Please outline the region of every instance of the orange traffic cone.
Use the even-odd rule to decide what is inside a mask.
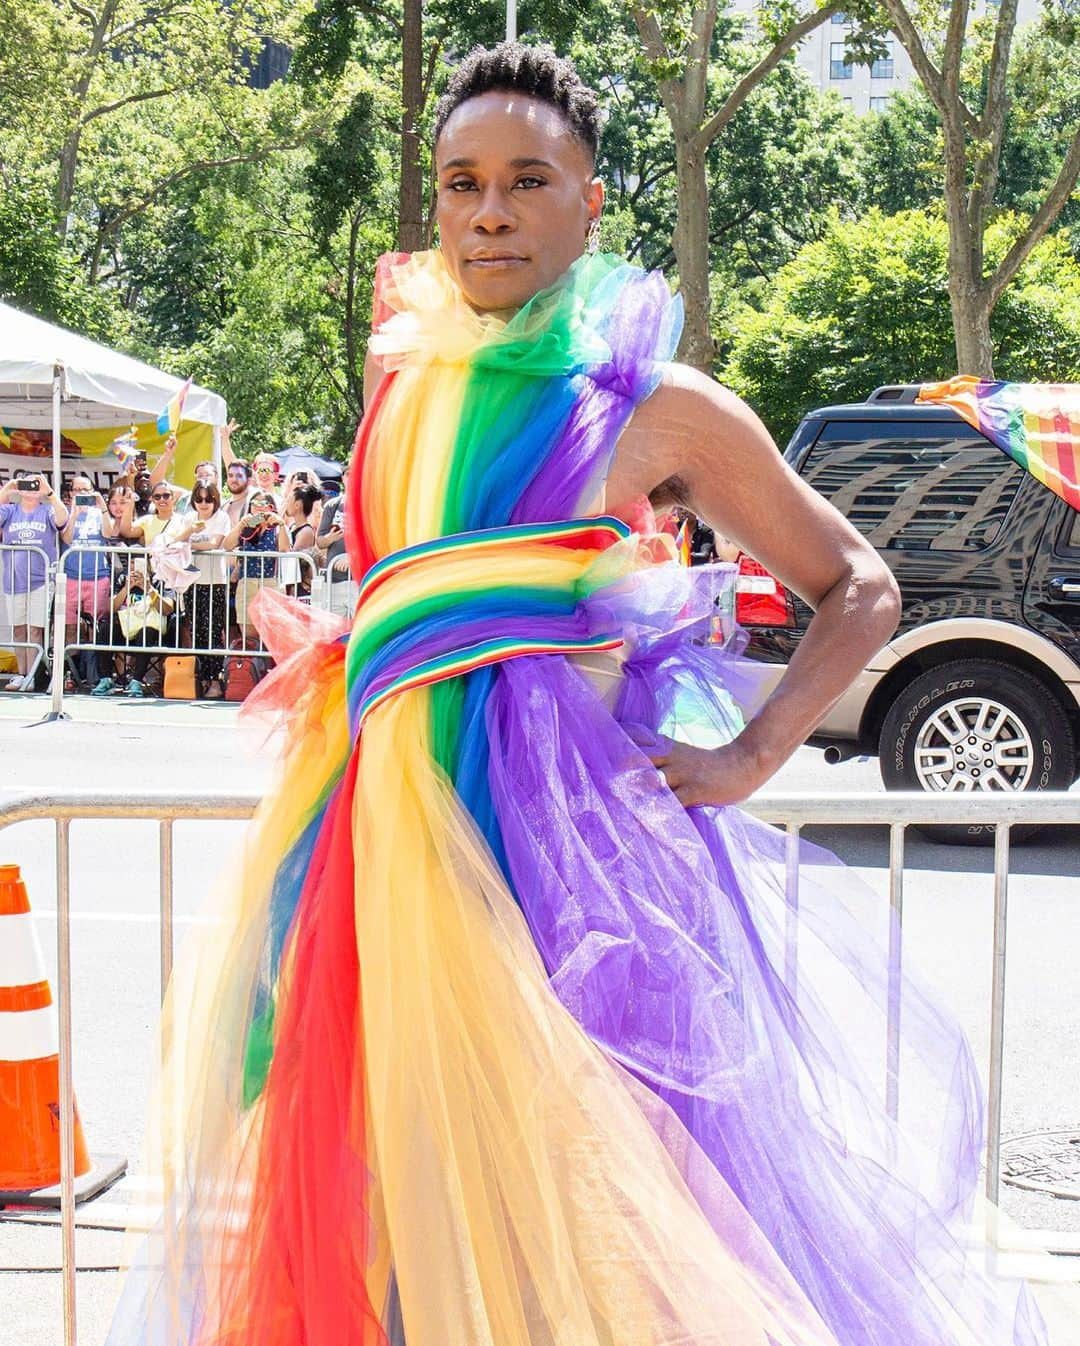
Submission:
[[[18,865],[0,865],[0,1203],[11,1194],[23,1195],[58,1183],[60,1178],[60,1120],[57,1019],[25,888]],[[75,1117],[75,1176],[86,1174],[92,1168],[77,1110]]]

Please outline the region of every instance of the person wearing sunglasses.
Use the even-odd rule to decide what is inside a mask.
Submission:
[[[143,546],[149,547],[157,537],[164,536],[167,541],[180,540],[180,535],[185,526],[183,517],[175,509],[176,495],[173,486],[166,482],[159,482],[153,486],[150,498],[152,510],[132,519],[133,503],[129,498],[126,504],[121,530],[125,537],[141,542]]]
[[[228,559],[222,549],[232,525],[222,503],[216,482],[197,479],[191,495],[190,509],[183,517],[184,527],[179,539],[189,541],[198,575],[185,598],[186,608],[190,618],[193,644],[196,649],[220,649],[224,647],[229,596]],[[222,699],[224,660],[221,655],[198,654],[196,670],[204,699]]]

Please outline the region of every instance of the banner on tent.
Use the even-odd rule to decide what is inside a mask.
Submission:
[[[69,429],[63,432],[61,439],[61,473],[65,480],[76,473],[89,474],[98,490],[106,490],[120,473],[119,462],[108,446],[131,426],[123,425],[114,427]],[[51,473],[52,439],[50,431],[0,426],[0,486],[24,472]],[[183,422],[179,428],[177,451],[170,477],[177,484],[188,486],[193,484],[195,463],[213,457],[213,432],[210,426],[195,422]],[[147,455],[148,464],[153,467],[166,440],[152,421],[136,425],[136,447]]]

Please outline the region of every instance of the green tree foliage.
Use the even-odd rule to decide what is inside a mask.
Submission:
[[[121,335],[120,315],[108,296],[88,283],[77,262],[53,229],[52,201],[42,186],[14,181],[0,195],[0,300],[91,336],[111,340]]]
[[[711,271],[729,285],[752,277],[769,277],[808,240],[819,236],[834,209],[853,214],[860,200],[859,144],[853,121],[834,98],[817,93],[804,71],[792,59],[781,64],[745,98],[708,151],[708,223]],[[603,245],[620,249],[642,265],[675,273],[676,173],[674,136],[652,78],[638,57],[639,39],[623,3],[591,6],[572,53],[585,79],[599,90],[607,115],[598,167],[607,192],[602,231]],[[716,26],[716,58],[710,69],[710,101],[721,106],[737,83],[753,68],[758,48],[742,40],[743,21],[727,17]]]
[[[1008,102],[996,199],[1000,207],[1031,216],[1038,208],[1080,120],[1080,62],[1064,60],[1056,28],[1045,22],[1018,29],[1015,54],[1008,75]],[[940,203],[944,189],[943,138],[939,114],[925,91],[918,84],[890,98],[888,113],[862,119],[859,125],[865,166],[866,202],[888,213]],[[1051,229],[1069,228],[1080,225],[1080,194],[1075,191]],[[1073,240],[1080,249],[1080,233]]]
[[[782,445],[806,411],[816,406],[862,400],[879,384],[945,379],[955,371],[947,278],[948,230],[941,216],[918,210],[887,216],[874,208],[857,222],[835,222],[825,238],[807,245],[777,276],[768,302],[762,311],[743,309],[735,321],[738,332],[722,378],[750,401]],[[994,312],[992,327],[995,369],[1006,380],[1070,381],[1080,378],[1080,266],[1071,254],[1066,237],[1059,233],[1044,240],[1033,252]],[[990,260],[1003,256],[1024,224],[1019,216],[1003,215],[988,231],[987,250]]]

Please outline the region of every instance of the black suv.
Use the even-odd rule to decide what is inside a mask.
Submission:
[[[856,754],[877,754],[886,788],[938,790],[1066,789],[1080,774],[1080,515],[948,408],[914,402],[918,388],[880,387],[863,403],[817,409],[805,416],[785,451],[786,460],[865,535],[893,571],[903,598],[898,631],[821,724],[811,742],[825,747],[832,761]],[[812,614],[800,600],[788,595],[786,624],[752,625],[750,653],[765,662],[786,666]],[[952,840],[986,841],[992,828],[934,829]],[[775,624],[776,603],[764,610]]]

